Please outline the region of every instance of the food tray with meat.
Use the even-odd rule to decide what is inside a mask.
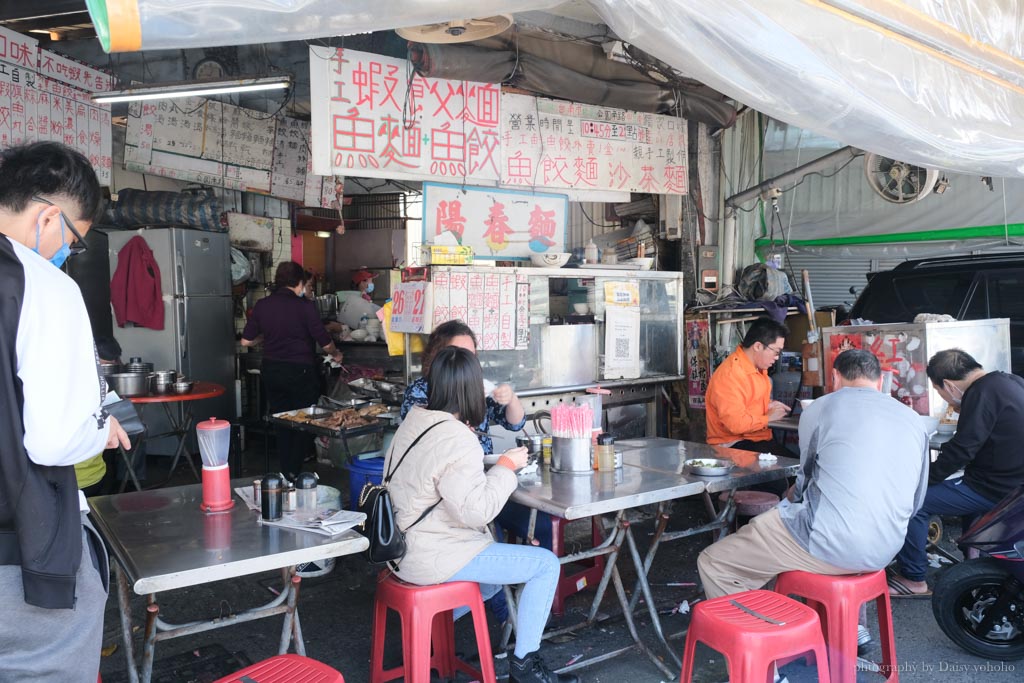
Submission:
[[[388,412],[389,408],[379,403],[364,403],[359,407],[335,409],[329,407],[315,406],[305,409],[281,412],[270,416],[271,423],[293,429],[327,437],[354,436],[370,433],[382,429],[384,422],[377,417]]]

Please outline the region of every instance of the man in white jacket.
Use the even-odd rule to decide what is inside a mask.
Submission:
[[[79,251],[101,203],[99,183],[86,157],[60,143],[44,142],[0,151],[0,599],[5,615],[0,621],[0,682],[57,681],[91,683],[97,679],[108,574],[105,549],[87,521],[85,498],[78,489],[73,465],[117,444],[130,447],[124,430],[102,410],[103,395],[88,316],[78,286],[59,268],[68,256]]]

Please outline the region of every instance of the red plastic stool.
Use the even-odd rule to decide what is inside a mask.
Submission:
[[[560,575],[551,609],[553,615],[561,617],[564,613],[564,603],[567,598],[592,586],[597,586],[604,572],[606,556],[600,555],[578,562],[581,568],[577,571],[570,573],[566,565],[562,565]],[[568,520],[552,515],[551,519],[552,529],[552,552],[559,558],[565,556],[564,535]],[[599,515],[591,518],[591,541],[594,548],[604,541]],[[507,530],[508,543],[516,543],[519,537],[514,533]]]
[[[295,654],[286,654],[272,657],[252,665],[229,676],[219,679],[214,683],[239,683],[243,681],[258,683],[345,683],[341,673],[321,662]]]
[[[371,683],[382,683],[401,677],[408,683],[430,683],[430,669],[436,669],[440,677],[453,678],[457,669],[485,683],[495,683],[496,680],[486,619],[478,584],[471,582],[453,582],[429,586],[414,586],[389,575],[378,583],[375,599],[371,662]],[[455,657],[453,609],[468,605],[472,614],[481,670],[476,670]],[[388,608],[398,612],[402,625],[403,662],[401,666],[387,670],[383,670],[383,659],[386,617]]]
[[[697,603],[694,607],[686,641],[680,683],[686,683],[692,680],[696,644],[701,642],[724,655],[729,668],[729,680],[734,683],[773,683],[774,661],[812,653],[817,664],[819,683],[829,683],[826,652],[817,613],[805,605],[770,591],[756,590],[721,597]]]
[[[733,499],[736,511],[734,529],[740,526],[739,521],[741,517],[748,519],[768,511],[777,506],[781,499],[773,493],[749,490],[739,490],[734,493]],[[719,503],[723,506],[727,503],[729,496],[729,491],[723,491],[719,497]]]
[[[805,598],[808,605],[818,612],[829,653],[829,667],[832,680],[838,683],[852,683],[856,681],[857,658],[858,618],[861,605],[874,598],[876,603],[883,660],[879,671],[894,683],[899,680],[897,668],[889,589],[884,571],[852,575],[821,575],[798,571],[782,573],[777,579],[775,589],[777,593]]]

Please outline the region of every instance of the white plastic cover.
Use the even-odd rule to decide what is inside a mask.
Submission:
[[[667,0],[590,0],[591,5],[620,37],[742,103],[778,119],[861,148],[921,165],[984,175],[1024,176],[1024,36],[1024,0]],[[463,0],[189,0],[138,0],[143,49],[180,48],[293,40],[365,32],[456,18],[547,9],[563,4],[557,0],[478,0],[468,7]]]

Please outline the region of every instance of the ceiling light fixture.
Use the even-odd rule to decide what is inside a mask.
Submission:
[[[204,97],[223,94],[286,89],[291,86],[291,76],[280,76],[278,77],[251,78],[211,81],[196,81],[171,83],[149,86],[143,86],[117,91],[94,93],[90,98],[96,103],[111,103],[150,100],[187,97]]]

